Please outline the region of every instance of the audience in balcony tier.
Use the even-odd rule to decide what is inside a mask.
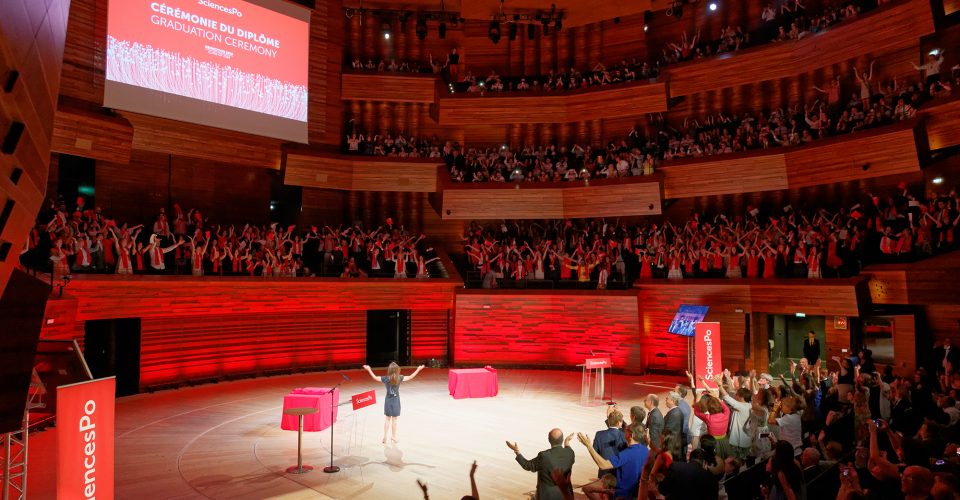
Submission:
[[[480,281],[481,287],[492,288],[505,279],[510,287],[531,280],[591,282],[604,289],[612,281],[629,284],[635,280],[699,278],[806,278],[815,279],[856,275],[865,264],[916,259],[956,247],[955,234],[960,215],[957,192],[914,197],[902,183],[898,191],[883,198],[866,194],[863,202],[832,213],[822,209],[796,210],[789,206],[768,214],[750,207],[743,213],[726,213],[708,217],[696,214],[681,225],[668,222],[631,224],[604,219],[553,221],[507,221],[489,224],[471,223],[464,237],[468,279]]]
[[[671,123],[661,115],[650,115],[647,133],[633,127],[622,140],[609,142],[605,147],[556,145],[535,147],[529,145],[518,150],[503,145],[498,148],[464,148],[457,142],[419,139],[398,134],[362,134],[355,126],[346,139],[346,152],[354,154],[415,158],[435,158],[444,160],[450,169],[451,179],[456,182],[563,181],[645,175],[652,173],[656,165],[674,160],[762,150],[777,147],[806,145],[822,138],[841,135],[913,118],[919,108],[931,100],[948,95],[960,86],[960,71],[954,71],[950,80],[938,78],[926,86],[918,82],[904,83],[895,80],[882,84],[872,84],[874,68],[871,63],[863,73],[856,71],[856,80],[842,84],[838,78],[811,90],[821,97],[767,113],[746,112],[733,114],[720,113],[700,118],[685,118],[682,123]],[[844,86],[858,89],[845,93]]]
[[[423,248],[424,235],[417,235],[397,225],[389,217],[379,228],[315,226],[299,230],[294,226],[284,228],[275,223],[268,225],[221,226],[213,224],[197,210],[182,211],[175,203],[169,216],[162,208],[152,224],[133,225],[121,220],[107,218],[99,207],[85,207],[82,196],[72,214],[63,202],[51,205],[41,213],[21,256],[21,264],[34,269],[51,270],[55,280],[72,273],[160,274],[225,275],[279,277],[367,277],[426,278],[431,276],[432,248]]]

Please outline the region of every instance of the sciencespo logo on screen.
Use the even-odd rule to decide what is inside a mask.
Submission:
[[[209,0],[197,0],[199,5],[214,9],[229,14],[242,18],[244,14],[238,8],[234,7],[227,7],[216,3]]]

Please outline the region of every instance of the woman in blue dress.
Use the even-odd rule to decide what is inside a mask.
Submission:
[[[363,369],[365,369],[373,379],[384,384],[386,391],[386,395],[384,399],[384,409],[385,419],[382,443],[386,444],[387,435],[388,429],[392,431],[391,441],[398,444],[397,419],[400,414],[400,410],[399,387],[401,382],[413,380],[423,369],[424,365],[418,366],[414,373],[409,376],[405,376],[400,373],[400,367],[395,362],[391,362],[388,367],[386,376],[376,376],[369,365],[363,365]]]

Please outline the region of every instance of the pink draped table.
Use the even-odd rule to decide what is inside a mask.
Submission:
[[[492,397],[498,395],[498,383],[497,370],[488,366],[484,368],[456,369],[450,369],[448,377],[448,387],[450,395],[455,399]]]
[[[336,421],[339,399],[339,389],[334,390],[332,396],[327,393],[329,388],[306,387],[293,389],[290,393],[284,396],[283,409],[308,407],[317,408],[318,413],[303,416],[303,431],[308,432],[317,432],[328,428],[331,424],[331,403],[333,403],[333,422]],[[281,427],[284,430],[298,430],[298,417],[294,415],[282,415]]]

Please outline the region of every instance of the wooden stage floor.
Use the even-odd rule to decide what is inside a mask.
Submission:
[[[286,467],[296,464],[296,433],[279,429],[282,397],[293,387],[327,386],[341,377],[335,373],[315,373],[252,379],[132,396],[118,400],[116,426],[116,497],[145,499],[176,498],[259,499],[263,498],[422,499],[416,480],[425,480],[433,499],[457,499],[470,492],[468,474],[472,461],[478,461],[477,481],[481,498],[527,498],[535,488],[536,476],[521,469],[503,441],[516,441],[527,458],[548,447],[546,436],[551,427],[560,427],[563,431],[592,433],[604,428],[605,406],[580,407],[580,372],[499,369],[499,395],[494,398],[453,400],[447,393],[447,369],[426,369],[417,379],[401,386],[403,412],[399,420],[399,445],[381,445],[383,386],[359,371],[346,372],[353,380],[344,385],[341,400],[349,402],[349,395],[376,388],[378,404],[354,412],[349,404],[341,406],[335,427],[334,462],[342,468],[338,474],[325,474],[319,469],[330,461],[329,431],[304,434],[304,462],[318,469],[303,475],[285,474]],[[615,376],[615,397],[625,413],[648,393],[663,394],[680,379],[661,376]],[[596,467],[577,439],[572,442],[577,458],[573,471],[573,484],[582,485],[596,477]]]

